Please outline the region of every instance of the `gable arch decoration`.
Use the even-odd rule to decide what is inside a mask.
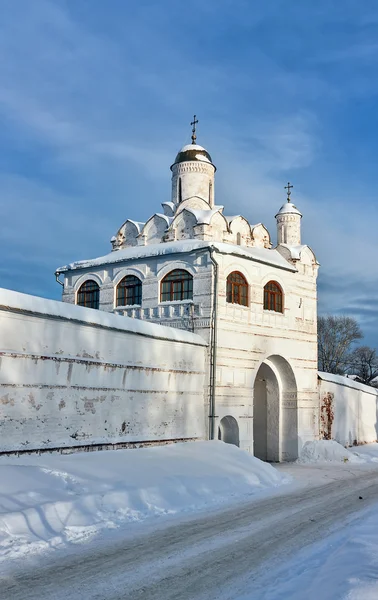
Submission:
[[[161,282],[160,301],[163,302],[189,300],[193,299],[193,276],[187,271],[183,269],[176,269],[171,271],[163,278]]]

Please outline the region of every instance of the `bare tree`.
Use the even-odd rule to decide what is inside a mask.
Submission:
[[[318,362],[319,370],[331,373],[338,374],[345,373],[350,363],[349,358],[354,343],[363,337],[360,327],[355,319],[347,316],[333,316],[330,315],[318,317]]]
[[[349,372],[357,376],[360,381],[368,385],[372,385],[373,380],[378,376],[378,358],[376,352],[376,350],[367,346],[362,346],[354,349],[350,356],[350,367]]]

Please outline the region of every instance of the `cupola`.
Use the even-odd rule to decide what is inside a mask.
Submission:
[[[280,209],[276,215],[277,225],[277,244],[285,244],[293,246],[297,246],[301,244],[301,221],[302,215],[295,205],[291,201],[291,190],[293,187],[289,182],[285,189],[287,189],[287,201]]]
[[[172,202],[177,206],[182,202],[193,197],[201,198],[209,205],[209,209],[214,207],[214,176],[216,168],[212,162],[212,158],[206,149],[196,143],[196,126],[198,121],[194,115],[192,126],[192,143],[186,145],[179,151],[171,168],[172,174]]]

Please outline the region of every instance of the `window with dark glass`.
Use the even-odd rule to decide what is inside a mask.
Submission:
[[[265,285],[264,290],[264,309],[273,311],[283,313],[283,293],[281,288],[276,282],[270,281]]]
[[[100,290],[98,285],[95,281],[91,280],[86,280],[81,286],[78,291],[77,296],[77,305],[81,306],[95,309],[99,309],[99,292]]]
[[[141,305],[142,299],[142,283],[136,276],[130,275],[124,277],[120,282],[117,287],[116,294],[116,306]]]
[[[230,303],[248,306],[248,284],[244,276],[239,272],[232,272],[227,278],[227,302]]]
[[[177,301],[191,299],[193,298],[193,278],[191,274],[185,270],[177,269],[165,276],[161,283],[161,301]]]

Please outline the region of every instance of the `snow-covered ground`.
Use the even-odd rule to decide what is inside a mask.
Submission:
[[[100,530],[116,528],[124,524],[162,515],[191,512],[239,499],[285,484],[289,479],[270,465],[230,445],[215,441],[177,444],[151,448],[85,453],[28,455],[0,458],[0,560],[80,542],[94,537]]]
[[[298,462],[294,464],[268,465],[232,446],[217,442],[199,442],[156,448],[82,454],[0,457],[0,548],[3,560],[0,566],[0,596],[11,600],[77,600],[85,598],[149,600],[199,600],[311,600],[321,596],[322,600],[369,600],[378,598],[378,444],[345,449],[334,442],[311,442],[305,446]]]
[[[278,570],[270,570],[268,578],[264,576],[258,583],[254,582],[251,590],[237,596],[234,600],[319,600],[378,600],[378,504],[362,512],[359,519],[341,530],[295,555]],[[249,583],[245,583],[246,591]]]
[[[340,530],[294,555],[291,560],[286,562],[278,569],[269,571],[269,577],[263,576],[259,581],[244,585],[246,591],[235,596],[235,600],[301,600],[316,600],[320,597],[324,600],[378,600],[378,502],[364,511],[363,507],[364,496],[361,496],[361,511],[357,519]],[[298,463],[309,464],[343,461],[356,463],[356,459],[362,464],[378,462],[378,444],[376,443],[355,447],[351,450],[344,449],[335,442],[311,442],[304,449]],[[249,584],[252,589],[248,591]]]

